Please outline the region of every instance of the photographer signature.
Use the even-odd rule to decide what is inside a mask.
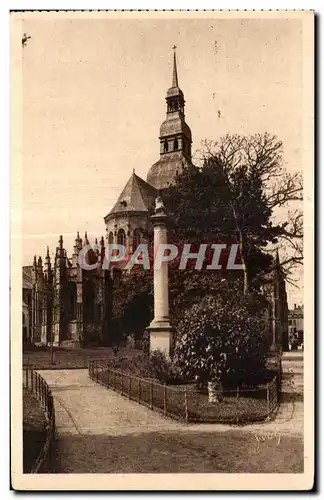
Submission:
[[[279,447],[281,440],[281,433],[277,431],[273,432],[269,432],[262,434],[256,435],[258,434],[254,434],[254,436],[257,442],[257,451],[258,451],[260,447],[260,443],[263,442],[271,440],[276,440],[277,447],[278,445]]]

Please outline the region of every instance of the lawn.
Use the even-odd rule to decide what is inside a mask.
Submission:
[[[50,363],[50,348],[45,346],[41,347],[32,346],[26,347],[25,345],[23,352],[23,367],[37,370],[52,369],[70,369],[87,368],[89,359],[109,358],[113,359],[115,356],[111,347],[74,348],[54,347],[53,364]],[[130,348],[121,348],[118,354],[126,357],[137,355],[142,351]]]
[[[47,424],[44,411],[40,403],[30,390],[23,389],[23,469],[25,473],[30,472],[36,461],[43,447],[46,440],[46,428]]]

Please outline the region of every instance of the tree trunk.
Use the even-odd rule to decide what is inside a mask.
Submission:
[[[214,383],[216,382],[208,382],[208,402],[211,403],[218,403],[222,401],[222,396],[223,390],[222,385],[220,382]]]

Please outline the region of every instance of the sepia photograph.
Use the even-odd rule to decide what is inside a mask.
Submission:
[[[11,475],[14,490],[311,490],[314,479],[314,232],[314,11],[22,11],[10,13],[11,75]]]

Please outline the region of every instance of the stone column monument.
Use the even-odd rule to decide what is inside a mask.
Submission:
[[[155,203],[155,214],[150,218],[154,228],[154,318],[148,328],[150,335],[150,351],[159,350],[169,357],[171,352],[172,338],[172,331],[169,318],[169,301],[168,278],[168,262],[162,262],[159,266],[156,257],[160,247],[160,245],[167,244],[167,217],[165,208],[161,198],[157,197]]]

